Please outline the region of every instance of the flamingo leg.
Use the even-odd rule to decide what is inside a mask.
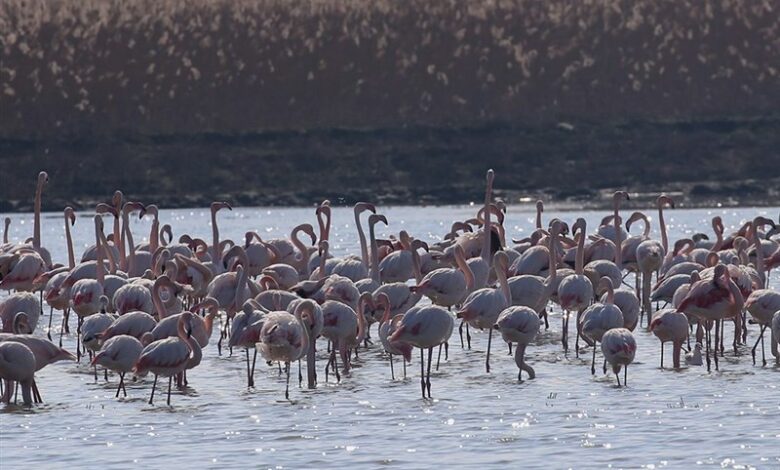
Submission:
[[[438,354],[436,366],[436,371],[440,370],[439,369],[440,362],[442,349],[442,345],[440,343],[438,350]]]
[[[82,319],[80,318],[78,319],[77,330],[77,362],[80,362],[81,356],[80,340]]]
[[[469,326],[467,322],[465,326],[466,331],[467,345],[468,349],[471,350],[471,336],[469,330]]]
[[[545,307],[540,314],[540,318],[544,318],[545,330],[547,330],[549,329],[549,321],[547,309]]]
[[[53,312],[53,307],[50,307],[49,324],[48,323],[47,336],[48,340],[50,341],[52,340],[51,333],[52,324]]]
[[[289,401],[289,391],[290,371],[290,362],[285,362],[286,380],[285,399]]]
[[[596,349],[594,344],[592,358],[592,362],[591,371],[592,375],[595,375],[595,367]]]
[[[704,331],[706,339],[706,347],[705,351],[707,366],[707,371],[709,372],[711,371],[710,348],[711,344],[710,329],[709,330],[710,324],[710,320],[708,320],[705,326]]]
[[[301,363],[300,358],[298,361],[298,372],[299,384],[299,388],[302,388],[302,384],[303,378],[302,374]]]
[[[167,405],[170,406],[170,402],[171,388],[173,379],[173,375],[169,377],[169,382],[167,400]]]
[[[449,345],[448,341],[445,341],[444,344],[445,357],[445,361],[448,361],[448,353]]]
[[[246,355],[246,364],[248,388],[252,387],[252,383],[250,367],[249,354],[248,348],[245,349]]]
[[[661,344],[661,348],[660,352],[661,358],[661,369],[665,368],[664,367],[663,365],[664,347],[664,343],[662,340]]]
[[[627,386],[627,371],[628,365],[625,365],[624,370],[624,383],[623,383],[626,388]]]
[[[763,326],[761,330],[760,336],[761,340],[762,356],[762,366],[766,366],[767,364],[765,353],[764,338],[764,332],[767,326]]]
[[[489,328],[489,332],[487,349],[486,358],[486,372],[490,374],[490,362],[489,364],[490,356],[490,351],[492,339],[492,334],[493,328]]]
[[[421,384],[422,398],[425,399],[426,397],[425,370],[424,361],[424,352],[422,348],[420,348],[421,356]]]
[[[562,318],[562,333],[561,338],[565,355],[568,351],[567,331],[568,329],[568,312],[564,310]]]
[[[433,347],[430,347],[428,351],[428,359],[427,374],[426,385],[428,393],[428,399],[432,398],[431,393],[431,384],[430,379],[431,367],[432,357]]]
[[[38,388],[36,382],[33,378],[31,387],[32,389],[34,401],[36,403],[43,403],[43,401]]]
[[[256,347],[253,356],[251,371],[249,379],[250,381],[251,387],[254,387],[254,374],[256,362],[257,354],[257,350]]]
[[[511,356],[513,352],[512,344],[511,342],[507,342],[509,353],[507,354]]]
[[[406,359],[402,357],[403,371],[403,376],[405,380],[406,378]]]
[[[153,387],[150,398],[148,404],[152,405],[157,382],[158,377],[156,373],[153,384]]]
[[[390,352],[389,357],[389,359],[391,371],[391,380],[395,380],[394,377],[394,371],[393,360],[393,356]]]
[[[120,381],[116,391],[115,398],[118,398],[119,396],[120,391],[124,388],[123,387],[124,381],[123,383],[124,376],[124,372],[120,373]],[[126,397],[126,392],[125,395]]]
[[[616,375],[618,387],[621,387],[620,376],[619,377],[619,372],[620,371],[616,372]]]
[[[721,330],[719,321],[716,321],[715,326],[715,349],[713,357],[715,365],[715,370],[719,370],[718,357],[718,339],[720,336],[720,330]]]
[[[461,321],[461,322],[458,329],[459,331],[460,340],[461,344],[461,348],[464,349],[463,333],[463,329],[464,321]]]

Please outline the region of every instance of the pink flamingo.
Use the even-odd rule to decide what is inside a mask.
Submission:
[[[268,361],[284,362],[287,377],[285,393],[285,399],[289,399],[289,389],[290,367],[291,362],[298,360],[309,352],[308,342],[313,340],[308,337],[309,329],[304,322],[312,323],[313,301],[299,303],[295,310],[295,314],[281,311],[271,312],[263,316],[263,325],[260,331],[258,346],[261,356]]]
[[[379,330],[378,334],[384,350],[388,353],[391,371],[391,379],[395,380],[394,376],[393,355],[400,355],[404,358],[411,354],[410,346],[406,343],[391,343],[389,339],[398,327],[403,317],[403,313],[392,315],[391,302],[389,297],[386,293],[382,292],[375,295],[375,304],[383,309],[383,315],[380,321]],[[402,359],[404,372],[404,379],[406,376],[406,360]]]
[[[329,366],[332,365],[338,382],[341,376],[338,371],[336,352],[338,350],[343,362],[344,373],[348,373],[350,369],[350,349],[358,346],[364,340],[366,329],[366,320],[364,314],[364,308],[366,304],[373,306],[372,294],[363,292],[360,296],[357,304],[358,308],[357,312],[347,305],[339,302],[329,300],[322,304],[323,324],[321,335],[332,342],[331,356],[325,370],[327,379]]]
[[[131,372],[138,361],[143,350],[143,345],[136,337],[128,335],[119,335],[110,338],[104,342],[100,351],[96,354],[91,363],[92,366],[100,365],[115,372],[119,373],[120,380],[115,397],[119,396],[120,390],[123,391],[125,397],[128,397],[124,383],[124,377],[127,372]]]
[[[604,333],[609,330],[615,328],[622,328],[624,322],[622,313],[618,307],[614,305],[614,289],[611,280],[607,277],[602,277],[597,288],[606,290],[607,294],[606,302],[602,303],[598,302],[593,304],[584,310],[580,318],[579,327],[584,338],[592,343],[593,349],[593,356],[591,370],[592,374],[595,374],[596,343],[602,340]]]
[[[5,403],[10,403],[11,396],[15,388],[14,383],[19,382],[22,387],[23,402],[25,406],[32,406],[33,402],[32,393],[32,388],[36,366],[36,359],[32,352],[26,345],[20,343],[9,341],[0,343],[0,379],[5,380],[5,392],[0,400]]]
[[[499,288],[494,289],[489,287],[480,289],[473,292],[468,296],[455,316],[461,318],[473,327],[489,330],[486,358],[486,372],[490,373],[490,351],[493,328],[500,314],[510,305],[511,295],[507,282],[506,275],[508,268],[508,257],[504,251],[498,251],[494,257],[494,267],[499,283]]]
[[[618,381],[618,387],[621,386],[618,373],[619,374],[621,366],[625,366],[623,386],[627,386],[627,368],[634,360],[637,346],[636,341],[631,332],[624,328],[614,328],[605,332],[602,337],[601,348],[606,361],[610,363]]]
[[[711,338],[710,331],[713,320],[716,328],[715,337],[719,337],[720,320],[729,316],[736,316],[738,324],[739,323],[744,302],[742,294],[736,284],[731,280],[727,267],[719,263],[714,270],[713,279],[703,279],[691,285],[690,289],[678,308],[681,312],[698,317],[700,321],[705,322],[706,341],[707,341],[705,354],[709,373],[710,369],[710,360]],[[717,353],[714,357],[716,371],[718,368]]]
[[[179,319],[178,326],[178,337],[169,338],[153,342],[144,348],[134,368],[135,373],[139,376],[151,371],[155,377],[149,402],[150,406],[153,402],[158,376],[169,377],[167,404],[170,406],[170,395],[173,376],[179,374],[201,362],[202,352],[200,345],[192,338],[192,324],[193,314],[189,312],[184,312]]]
[[[766,360],[764,346],[764,334],[766,329],[771,327],[774,313],[780,311],[780,293],[770,289],[760,289],[752,292],[745,301],[745,307],[752,317],[760,326],[760,330],[759,337],[751,350],[753,362],[755,366],[756,358],[756,350],[760,341],[762,347],[762,365],[766,366]]]
[[[392,343],[402,342],[421,349],[421,387],[423,399],[427,397],[432,399],[430,377],[433,348],[447,342],[453,330],[454,323],[453,318],[448,311],[441,307],[432,304],[432,306],[414,307],[405,314],[394,332],[388,340]],[[427,379],[425,372],[424,349],[428,349],[428,360]],[[406,360],[411,360],[411,351],[407,350]]]
[[[576,251],[575,274],[567,276],[560,281],[557,291],[558,298],[561,308],[565,311],[562,338],[565,352],[568,348],[568,334],[569,312],[577,311],[577,326],[584,310],[591,302],[594,296],[593,287],[589,278],[584,275],[584,254],[585,250],[584,243],[587,232],[586,220],[579,217],[572,227],[572,233],[575,238],[579,237]],[[579,328],[575,350],[578,357],[579,353],[578,341],[579,337]]]
[[[503,340],[508,343],[517,343],[515,351],[515,362],[518,367],[518,381],[522,381],[522,372],[526,371],[529,379],[535,379],[535,372],[533,368],[525,362],[525,352],[527,345],[535,339],[540,327],[540,319],[537,313],[529,307],[521,306],[511,306],[500,313],[495,326],[501,333]]]
[[[654,313],[649,324],[650,331],[661,341],[661,349],[660,353],[661,361],[661,368],[663,368],[664,342],[672,342],[673,346],[673,367],[677,370],[680,366],[680,356],[683,342],[687,340],[688,336],[688,319],[683,313],[679,312],[675,309],[663,309]]]

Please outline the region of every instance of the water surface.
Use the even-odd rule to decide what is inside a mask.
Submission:
[[[218,357],[214,339],[205,350],[202,364],[189,374],[190,387],[184,392],[175,391],[169,408],[161,395],[154,406],[147,405],[151,380],[128,384],[129,399],[114,399],[117,377],[96,383],[86,363],[59,363],[46,367],[36,376],[45,403],[29,410],[14,406],[0,408],[0,467],[11,469],[43,464],[45,468],[85,467],[126,468],[132,464],[154,469],[171,466],[202,468],[339,468],[351,463],[363,468],[419,468],[454,463],[466,468],[506,468],[512,464],[524,467],[573,468],[780,468],[780,366],[753,366],[747,350],[738,358],[727,352],[719,372],[707,373],[703,366],[676,371],[659,369],[659,343],[653,335],[637,329],[638,355],[628,373],[629,388],[616,388],[613,374],[591,376],[587,358],[564,357],[560,345],[560,311],[555,310],[549,327],[527,351],[527,360],[536,369],[537,379],[518,383],[516,366],[500,340],[491,356],[491,374],[484,373],[486,334],[474,332],[472,350],[462,350],[455,330],[449,357],[432,376],[433,401],[420,399],[418,353],[408,369],[408,379],[391,381],[389,367],[378,346],[361,352],[353,371],[339,383],[324,383],[324,342],[318,360],[321,385],[317,390],[291,388],[291,401],[284,401],[284,377],[259,361],[255,389],[247,390],[242,350]],[[258,230],[265,239],[288,235],[292,226],[306,221],[316,226],[313,209],[239,208],[219,213],[221,237],[242,240],[245,230]],[[420,239],[435,240],[444,235],[452,221],[472,217],[475,207],[381,207],[391,226],[378,226],[381,237],[405,229]],[[760,214],[776,216],[778,209],[668,210],[669,238],[676,239],[700,230],[709,233],[709,219],[720,214],[729,228]],[[175,238],[185,232],[211,240],[208,209],[160,211],[160,222],[173,224]],[[351,210],[336,208],[331,238],[333,255],[359,252]],[[43,215],[42,243],[52,251],[54,261],[66,262],[62,217],[59,213]],[[534,214],[525,208],[509,208],[506,236],[520,238],[532,230]],[[77,254],[95,240],[91,216],[83,213],[73,230]],[[16,241],[32,235],[31,214],[14,214],[11,236]],[[549,212],[543,218],[585,216],[592,228],[605,213]],[[148,237],[149,219],[131,223],[137,242]],[[55,311],[53,335],[59,334],[60,313]],[[75,336],[67,336],[64,346],[75,349]],[[755,341],[757,329],[752,325],[748,343]],[[775,273],[772,288],[780,287]],[[46,335],[41,326],[35,334]]]

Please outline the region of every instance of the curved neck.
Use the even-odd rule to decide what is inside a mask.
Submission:
[[[455,255],[456,262],[459,268],[464,275],[468,291],[474,290],[474,276],[472,271],[465,260],[461,251],[456,250]]]
[[[238,268],[237,274],[237,278],[236,289],[234,297],[234,303],[237,309],[239,308],[243,301],[243,295],[247,282],[247,274],[246,270],[243,265]]]
[[[10,218],[6,218],[5,221],[4,225],[3,242],[5,244],[9,243],[8,242],[9,231],[11,220]]]
[[[41,206],[43,183],[39,182],[36,188],[34,204],[34,218],[33,241],[33,246],[36,250],[41,247],[41,232],[40,228]]]
[[[664,217],[663,208],[663,203],[658,205],[659,221],[661,236],[661,240],[663,248],[665,253],[668,253],[668,241],[667,230]]]
[[[326,263],[328,255],[328,250],[326,246],[322,251],[320,256],[319,273],[319,280],[324,279],[326,276]]]
[[[95,229],[96,247],[96,279],[99,284],[103,287],[105,272],[104,274],[103,253],[103,247],[101,241],[100,232],[100,228],[96,225]]]
[[[308,249],[304,243],[299,240],[298,235],[300,228],[296,227],[291,234],[291,242],[299,251],[301,255],[299,260],[294,256],[298,265],[296,267],[298,271],[304,270],[307,266],[309,253]]]
[[[361,213],[356,209],[354,213],[355,218],[355,222],[359,238],[360,245],[361,249],[361,257],[363,264],[367,269],[369,266],[368,249],[365,234],[363,230],[359,215]]]
[[[101,231],[99,231],[99,235],[101,240],[102,248],[100,251],[105,254],[108,259],[109,263],[109,270],[110,274],[116,274],[116,262],[114,258],[114,255],[108,244],[105,234]]]
[[[508,284],[505,266],[498,263],[496,263],[495,268],[497,279],[498,279],[499,287],[501,290],[507,303],[507,306],[511,306],[512,304],[511,292]]]
[[[490,204],[491,198],[492,187],[490,180],[488,180],[485,193],[484,212],[484,225],[483,227],[484,237],[481,255],[482,260],[490,267],[491,261],[491,208]]]
[[[149,240],[149,246],[150,244],[149,252],[154,253],[159,246],[159,220],[157,215],[155,214],[151,226]]]
[[[158,281],[154,283],[152,291],[152,299],[158,316],[158,320],[162,320],[167,316],[167,312],[165,308],[164,303],[161,296],[162,283]]]
[[[761,284],[760,288],[762,289],[766,287],[765,284],[766,284],[764,268],[764,257],[760,240],[759,233],[755,224],[752,228],[752,236],[755,247],[756,253],[756,270],[758,273]]]
[[[358,330],[356,339],[356,343],[358,347],[363,340],[365,336],[366,330],[366,321],[364,312],[365,310],[365,302],[359,299],[358,304],[357,318],[358,324]]]
[[[217,262],[221,257],[219,236],[219,232],[217,222],[217,210],[212,209],[211,213],[212,233],[213,242],[212,249],[212,256],[214,257],[214,261]]]
[[[558,235],[557,230],[552,230],[550,234],[548,250],[548,277],[545,283],[549,290],[550,289],[554,288],[557,278],[557,253],[556,253],[558,241],[557,240]]]
[[[619,222],[619,203],[617,199],[614,202],[614,221],[613,219],[615,230],[614,238],[615,248],[615,264],[617,265],[618,269],[622,271],[622,240],[621,225]]]
[[[542,208],[538,205],[537,204],[536,219],[536,229],[538,230],[542,229]]]
[[[411,250],[412,256],[413,266],[416,283],[419,284],[422,280],[423,276],[421,270],[421,265],[420,258],[419,254],[416,249]]]
[[[712,247],[710,251],[715,252],[719,251],[723,244],[723,232],[721,229],[720,224],[713,224],[713,229],[715,233],[716,237],[716,241]]]
[[[371,250],[370,271],[370,275],[371,279],[377,282],[380,282],[380,278],[378,264],[379,264],[378,257],[378,251],[375,233],[375,225],[370,223],[369,226],[370,248]]]
[[[128,255],[126,259],[126,269],[128,273],[134,272],[135,264],[135,247],[133,238],[130,227],[129,221],[129,217],[127,212],[123,210],[123,223],[125,235],[127,241],[128,247]]]
[[[580,237],[577,243],[575,266],[575,273],[578,275],[583,275],[584,269],[584,258],[585,250],[584,246],[586,235],[585,229],[579,232]]]
[[[69,217],[66,213],[65,218],[65,232],[67,248],[69,268],[72,269],[75,265],[75,258],[70,227],[70,222]]]
[[[188,362],[195,363],[199,363],[202,359],[202,349],[199,343],[192,336],[188,335],[180,328],[179,334],[179,338],[186,343],[190,350],[190,353]]]

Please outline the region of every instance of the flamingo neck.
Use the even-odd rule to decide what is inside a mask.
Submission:
[[[575,268],[575,273],[578,275],[583,275],[584,269],[584,261],[585,249],[584,245],[586,234],[585,229],[580,232],[580,237],[577,243],[576,253]]]
[[[378,251],[375,232],[375,227],[373,224],[369,224],[370,249],[371,249],[370,271],[370,275],[371,279],[377,282],[380,282]]]
[[[41,247],[40,223],[41,211],[42,187],[42,183],[39,183],[36,188],[34,204],[34,217],[33,242],[33,248],[38,249]]]
[[[622,240],[621,225],[619,222],[619,203],[617,198],[614,202],[614,219],[613,221],[615,229],[614,241],[615,243],[615,264],[617,265],[618,269],[622,271]]]
[[[474,281],[475,281],[473,273],[467,262],[466,262],[461,251],[456,250],[455,255],[457,264],[459,268],[464,275],[468,291],[472,291],[474,288]]]
[[[298,234],[301,230],[298,226],[291,232],[291,243],[299,250],[300,254],[300,258],[294,255],[297,270],[301,271],[306,269],[308,258],[308,250],[305,244],[298,238]]]
[[[161,292],[162,284],[159,282],[155,282],[152,291],[152,295],[153,303],[157,312],[158,318],[159,322],[167,316],[167,312],[161,296]]]
[[[668,241],[667,228],[665,222],[663,210],[663,203],[661,203],[658,208],[659,216],[659,221],[661,236],[662,245],[665,253],[668,253]]]
[[[69,218],[66,214],[65,219],[65,231],[67,248],[68,254],[68,258],[69,268],[73,269],[75,265],[75,258],[73,245],[72,238],[70,230],[69,222]]]

